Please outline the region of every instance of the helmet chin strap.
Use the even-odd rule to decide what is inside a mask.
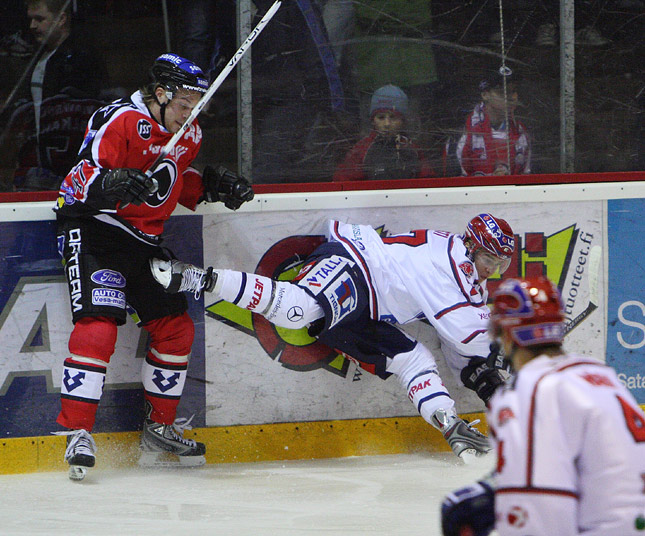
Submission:
[[[155,93],[155,97],[156,101],[160,108],[160,119],[161,119],[160,123],[163,127],[167,129],[167,127],[165,124],[165,113],[166,107],[173,98],[173,93],[166,89],[165,91],[165,95],[168,100],[164,103],[160,102],[156,94]]]

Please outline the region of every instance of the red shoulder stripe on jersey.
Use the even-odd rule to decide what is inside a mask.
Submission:
[[[525,487],[519,487],[497,488],[495,491],[496,494],[537,494],[558,496],[571,497],[569,498],[579,499],[579,494],[572,491],[553,488],[541,488],[529,486]]]
[[[351,250],[355,257],[360,262],[370,291],[371,302],[371,311],[373,319],[378,319],[378,303],[376,291],[374,286],[369,268],[365,260],[356,247],[348,240],[342,236],[340,234],[338,230],[339,226],[339,222],[335,220],[333,228],[334,237],[348,249]]]

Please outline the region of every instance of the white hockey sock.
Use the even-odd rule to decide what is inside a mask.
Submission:
[[[287,281],[276,281],[264,276],[250,273],[227,270],[214,270],[217,274],[217,281],[212,292],[219,298],[262,315],[275,325],[292,329],[298,329],[307,325],[313,321],[324,316],[323,310],[314,299],[301,288]]]
[[[247,309],[260,313],[267,308],[271,300],[273,285],[272,279],[264,276],[231,270],[214,270],[217,275],[217,280],[214,288],[212,292],[216,296],[226,301]]]
[[[448,410],[454,407],[454,402],[450,396],[439,375],[434,357],[424,345],[417,343],[415,347],[409,352],[397,354],[387,368],[388,372],[394,373],[405,390],[409,398],[419,413],[428,423],[432,424],[432,416],[438,408]]]

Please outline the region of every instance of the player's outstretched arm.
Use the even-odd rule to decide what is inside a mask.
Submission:
[[[221,165],[216,167],[207,166],[204,170],[202,177],[205,189],[204,198],[207,202],[223,202],[228,209],[236,210],[245,202],[251,201],[254,197],[254,193],[250,183],[245,178],[234,173]]]
[[[494,490],[490,481],[483,480],[471,485],[454,491],[445,497],[441,506],[442,536],[488,536],[493,529],[495,522],[494,499]]]

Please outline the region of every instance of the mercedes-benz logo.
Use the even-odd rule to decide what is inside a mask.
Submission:
[[[304,314],[303,309],[299,306],[293,306],[288,310],[287,314],[287,318],[292,322],[297,322],[303,318]]]

